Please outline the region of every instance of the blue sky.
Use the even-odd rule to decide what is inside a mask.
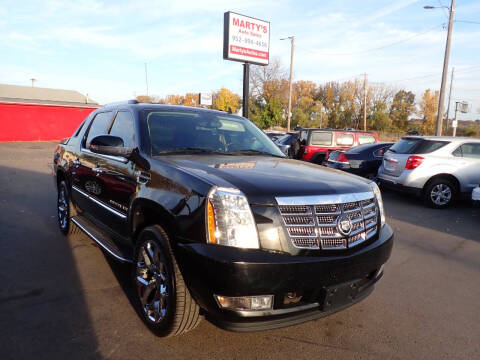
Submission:
[[[423,5],[450,5],[448,0],[365,0],[297,1],[293,0],[189,1],[111,1],[89,0],[65,1],[58,0],[26,1],[1,0],[0,5],[0,83],[29,85],[32,77],[38,79],[36,86],[77,90],[102,103],[129,98],[146,93],[144,63],[148,63],[149,93],[161,96],[173,93],[197,92],[215,90],[225,86],[240,94],[242,83],[242,64],[222,59],[223,13],[228,10],[271,21],[271,57],[279,57],[286,69],[289,64],[290,44],[278,38],[296,35],[296,48],[294,64],[294,80],[312,80],[318,83],[335,80],[353,79],[366,71],[370,82],[383,82],[396,89],[405,88],[419,94],[426,88],[439,89],[446,33],[442,25],[449,22],[443,9],[424,10]],[[480,2],[476,0],[457,0],[456,19],[478,23],[455,22],[450,64],[456,68],[452,99],[467,100],[472,104],[470,113],[462,118],[480,119]],[[377,50],[371,50],[396,42],[400,43]]]

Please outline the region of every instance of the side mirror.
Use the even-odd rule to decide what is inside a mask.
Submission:
[[[118,156],[128,158],[131,154],[133,150],[132,148],[125,148],[123,140],[119,137],[111,135],[100,135],[92,139],[89,146],[90,151],[96,153],[105,155]]]
[[[124,143],[122,138],[116,136],[110,135],[100,135],[92,139],[89,146],[90,151],[100,154],[114,156],[122,157],[130,160],[135,163],[139,166],[146,170],[150,170],[150,164],[140,153],[138,148],[124,147]]]

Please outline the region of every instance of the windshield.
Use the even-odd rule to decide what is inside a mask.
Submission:
[[[147,110],[144,115],[146,120],[150,137],[152,155],[158,155],[172,153],[215,153],[232,155],[237,154],[262,154],[281,157],[285,157],[278,147],[258,128],[248,120],[235,116],[210,112],[182,110]]]

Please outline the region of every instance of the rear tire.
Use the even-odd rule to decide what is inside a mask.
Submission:
[[[135,250],[135,255],[132,273],[132,280],[134,292],[134,301],[140,316],[144,322],[155,335],[162,337],[167,337],[182,334],[195,328],[200,322],[199,307],[191,296],[182,276],[171,248],[168,236],[164,230],[158,224],[144,229],[139,235]]]
[[[448,179],[443,178],[439,178],[433,180],[429,182],[425,188],[423,196],[424,200],[426,204],[433,208],[442,209],[452,205],[456,199],[456,187],[454,183]]]
[[[58,186],[57,193],[57,217],[60,231],[65,235],[74,235],[80,233],[81,231],[70,219],[77,214],[74,206],[71,200],[69,191],[67,185],[65,181],[61,181]]]

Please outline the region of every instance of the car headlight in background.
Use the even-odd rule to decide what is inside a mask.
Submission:
[[[385,225],[386,221],[385,216],[384,206],[382,197],[381,192],[378,186],[375,182],[371,182],[370,185],[372,189],[377,200],[378,205],[380,213],[381,219],[381,226]]]
[[[206,208],[207,238],[208,243],[235,247],[244,248],[259,248],[259,240],[256,225],[249,205],[246,197],[240,190],[233,188],[213,187],[210,191],[207,197]]]

